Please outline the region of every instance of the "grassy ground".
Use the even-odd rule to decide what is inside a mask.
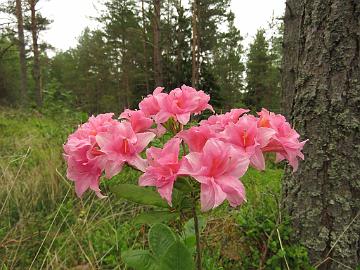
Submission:
[[[125,201],[118,200],[111,195],[102,201],[89,192],[81,201],[75,196],[73,184],[65,178],[65,168],[62,156],[62,145],[69,133],[82,121],[79,114],[60,115],[51,117],[32,112],[23,112],[7,108],[0,108],[0,269],[125,269],[120,257],[122,251],[132,248],[139,248],[147,246],[146,235],[147,227],[133,224],[132,220],[138,213],[146,209]],[[282,170],[271,165],[264,173],[250,170],[243,180],[247,189],[248,202],[240,208],[232,209],[225,205],[219,208],[206,218],[207,224],[202,234],[205,269],[287,269],[286,263],[292,269],[308,269],[306,261],[306,253],[302,247],[287,245],[291,233],[288,222],[281,212],[279,205]],[[138,175],[129,170],[125,170],[112,181],[127,182],[136,182]],[[101,189],[108,190],[105,182]]]

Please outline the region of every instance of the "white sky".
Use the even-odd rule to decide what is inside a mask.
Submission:
[[[244,45],[246,45],[252,40],[255,35],[257,30],[261,27],[268,28],[268,23],[273,15],[276,18],[280,17],[284,14],[285,8],[285,0],[232,0],[231,9],[235,15],[235,24],[244,38]]]
[[[42,34],[42,38],[53,46],[58,49],[65,50],[76,45],[77,39],[85,27],[96,28],[98,24],[90,17],[96,17],[102,8],[101,3],[105,0],[41,0],[39,4],[40,10],[43,15],[53,20],[49,30]],[[269,21],[274,13],[276,18],[283,14],[285,7],[285,0],[232,0],[231,8],[235,15],[235,25],[239,28],[241,33],[245,38],[244,45],[246,46],[252,39],[258,28],[262,27],[267,28]],[[0,0],[0,3],[6,1]]]

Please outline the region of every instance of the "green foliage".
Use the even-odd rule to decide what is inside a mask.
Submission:
[[[18,51],[15,45],[16,45],[14,41],[8,38],[0,32],[0,103],[14,103],[18,102],[20,95],[19,91],[20,85],[20,76],[19,78],[20,71],[18,57]]]
[[[151,250],[155,256],[160,258],[164,256],[167,252],[170,247],[177,241],[176,237],[169,227],[163,224],[156,224],[151,227],[151,228],[149,232],[149,246]]]
[[[247,76],[246,77],[247,85],[246,89],[245,102],[247,106],[258,111],[262,108],[266,108],[273,111],[279,111],[280,91],[280,73],[278,63],[280,55],[276,51],[279,47],[279,43],[281,43],[281,38],[273,39],[271,45],[265,36],[266,33],[264,29],[259,29],[252,44],[250,44],[246,72]],[[269,46],[272,45],[272,50],[270,51]]]
[[[151,225],[156,223],[165,222],[169,222],[175,219],[179,216],[178,212],[158,211],[148,211],[138,215],[134,220],[135,225],[136,224],[144,224]]]
[[[243,50],[241,43],[243,39],[239,31],[234,24],[234,14],[230,12],[228,20],[228,31],[221,35],[217,46],[214,50],[214,60],[213,71],[220,87],[220,95],[223,100],[221,109],[228,110],[237,106],[235,105],[242,99],[241,93],[244,89],[244,81],[243,74],[246,69],[242,60]]]
[[[43,105],[42,112],[53,115],[60,114],[64,115],[74,113],[74,101],[75,99],[72,92],[67,90],[63,89],[61,84],[55,79],[47,84],[43,92]]]
[[[118,184],[114,186],[111,186],[111,190],[117,197],[121,198],[137,203],[144,205],[149,205],[156,206],[164,208],[168,208],[168,204],[160,197],[159,193],[154,191],[149,188],[142,187],[131,184]]]
[[[194,219],[189,219],[184,225],[183,239],[184,243],[188,249],[190,251],[193,253],[195,252],[196,242],[195,228],[194,223]],[[206,221],[205,217],[201,216],[198,217],[199,228],[200,234],[204,230],[206,225]]]
[[[163,257],[161,261],[161,265],[160,269],[163,270],[177,270],[190,269],[188,270],[194,269],[194,263],[191,255],[187,248],[185,247],[183,243],[177,241],[171,245],[164,256]]]
[[[150,252],[149,250],[127,250],[129,251],[125,251],[122,255],[122,257],[125,263],[129,266],[137,270],[156,270],[158,269],[155,258],[154,257]]]
[[[163,224],[155,224],[150,228],[148,239],[151,252],[148,250],[132,250],[123,253],[122,257],[126,264],[132,267],[136,270],[150,269],[173,270],[194,269],[194,265],[191,253],[181,241],[180,242],[169,227]]]

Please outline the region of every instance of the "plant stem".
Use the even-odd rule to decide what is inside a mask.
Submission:
[[[194,224],[196,240],[196,258],[197,270],[202,270],[202,264],[201,253],[200,236],[198,219],[196,211],[196,203],[195,196],[193,193],[194,202],[192,210],[193,212]]]
[[[196,205],[197,199],[196,201],[196,196],[193,191],[192,193],[193,203],[192,211],[193,213],[194,225],[196,241],[196,260],[197,270],[202,270],[202,266],[201,251],[200,239],[199,224],[197,215],[196,210]],[[186,149],[184,141],[182,139],[181,143],[183,151],[183,156],[185,156],[187,152]],[[182,131],[183,129],[183,125],[179,124],[179,131]]]

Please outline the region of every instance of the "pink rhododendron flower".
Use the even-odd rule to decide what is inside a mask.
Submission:
[[[140,132],[148,131],[151,127],[153,123],[152,119],[146,116],[144,112],[140,110],[131,110],[127,109],[122,113],[121,113],[119,118],[123,119],[127,119],[130,123],[135,133]]]
[[[174,117],[177,121],[184,125],[185,125],[189,122],[191,114],[193,113],[197,114],[206,109],[213,110],[212,106],[208,104],[210,97],[202,91],[198,91],[194,88],[184,85],[180,88],[177,88],[171,91],[168,95],[163,98],[158,100],[160,108],[159,113],[155,117],[155,121],[158,123],[163,123],[167,121],[170,117]]]
[[[216,137],[216,133],[214,132],[210,126],[208,126],[204,125],[204,126],[195,127],[191,127],[190,129],[182,131],[176,135],[178,136],[178,137],[183,139],[189,147],[189,150],[193,152],[201,152],[205,144],[210,138],[214,138]]]
[[[258,122],[258,126],[262,127],[264,126],[269,127],[274,130],[274,134],[269,142],[262,150],[266,152],[276,152],[276,160],[279,161],[287,159],[289,163],[293,168],[295,172],[298,168],[298,157],[304,160],[304,156],[302,152],[303,147],[307,140],[300,142],[299,139],[300,135],[295,131],[281,114],[275,114],[270,112],[263,108],[262,111],[258,113],[260,117]]]
[[[170,206],[172,205],[172,194],[173,186],[177,176],[178,171],[180,167],[180,163],[178,159],[179,151],[179,146],[182,140],[178,138],[173,138],[166,143],[162,149],[154,147],[149,148],[146,152],[149,165],[146,169],[145,173],[139,178],[139,186],[156,186],[158,191],[162,198],[166,199]]]
[[[265,170],[265,162],[263,154],[261,149],[268,144],[270,139],[275,133],[274,129],[262,127],[258,128],[257,125],[257,120],[254,116],[248,115],[243,115],[236,124],[232,123],[228,124],[222,134],[221,138],[225,141],[230,143],[234,145],[236,149],[240,150],[244,154],[249,157],[251,164],[256,168],[260,170]]]
[[[202,120],[200,123],[201,126],[207,125],[211,126],[214,131],[219,132],[223,131],[228,124],[231,123],[236,123],[241,115],[249,111],[248,109],[244,109],[238,108],[240,109],[231,109],[231,111],[224,114],[210,116],[207,120]]]
[[[81,197],[84,192],[88,189],[95,191],[98,196],[102,197],[99,187],[99,179],[102,171],[95,160],[88,160],[87,154],[91,149],[92,147],[90,143],[86,143],[75,139],[71,139],[64,147],[65,154],[64,155],[65,160],[67,163],[67,178],[75,182],[75,190],[77,195]]]
[[[184,160],[178,174],[191,176],[201,183],[201,195],[200,193],[201,207],[202,211],[206,211],[218,206],[226,199],[229,201],[230,205],[234,207],[242,203],[245,199],[245,192],[243,184],[241,183],[239,179],[247,170],[249,163],[248,158],[243,156],[230,145],[217,139],[212,138],[207,141],[202,151],[203,152],[191,152],[183,158]]]
[[[145,160],[141,158],[139,154],[150,142],[156,135],[152,132],[135,133],[132,128],[130,122],[122,122],[117,125],[112,127],[106,132],[100,133],[96,136],[96,140],[101,150],[106,156],[103,162],[106,177],[110,178],[121,171],[122,167],[125,162],[144,172],[147,165]]]
[[[154,91],[152,95],[149,95],[140,102],[139,105],[140,110],[147,116],[155,116],[160,110],[159,101],[162,99],[167,96],[167,94],[162,92],[164,88],[162,87],[157,87]]]
[[[101,132],[106,132],[109,128],[118,124],[118,121],[112,119],[113,113],[109,113],[105,114],[101,114],[95,117],[91,116],[87,122],[80,126],[74,133],[70,135],[64,147],[64,157],[67,163],[67,177],[71,180],[75,182],[75,191],[80,198],[84,192],[88,189],[95,191],[98,196],[102,197],[99,187],[99,179],[103,169],[102,166],[102,157],[104,153],[100,151],[95,136]]]

